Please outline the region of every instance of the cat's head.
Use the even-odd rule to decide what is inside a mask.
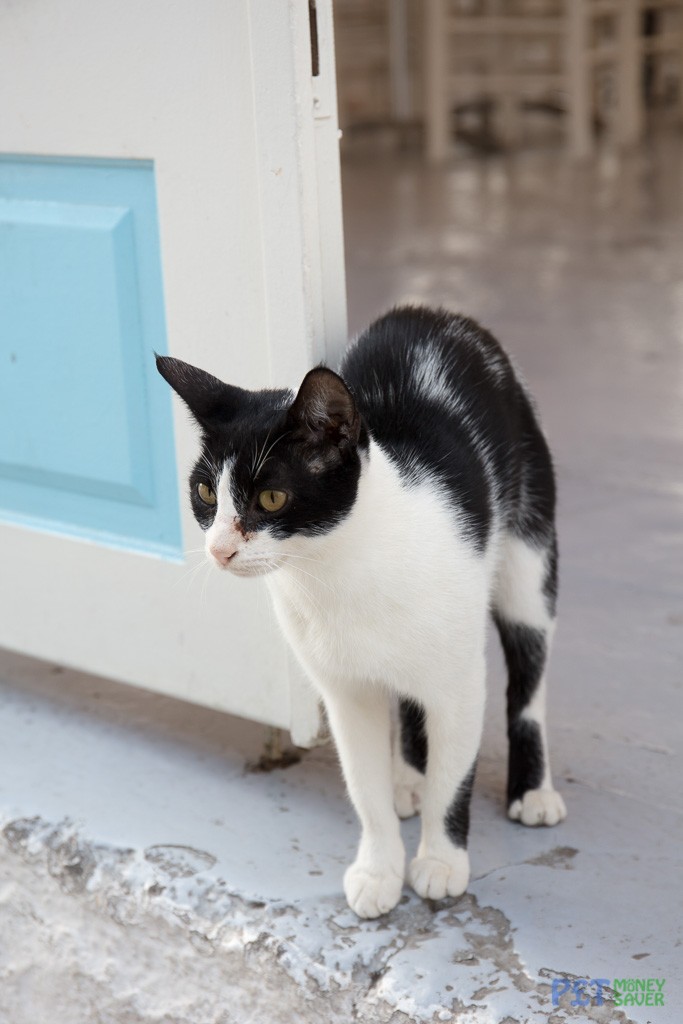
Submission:
[[[248,391],[224,383],[206,372],[172,357],[157,356],[157,369],[186,404],[201,430],[201,452],[189,478],[193,515],[206,534],[206,552],[218,566],[243,576],[261,575],[284,564],[300,552],[303,538],[328,534],[350,513],[356,498],[363,453],[367,447],[367,433],[351,393],[338,375],[323,366],[309,371],[297,392],[281,390]]]

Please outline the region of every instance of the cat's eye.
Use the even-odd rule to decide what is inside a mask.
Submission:
[[[284,491],[268,489],[260,492],[258,496],[258,502],[261,508],[268,512],[276,512],[281,510],[284,506],[287,500],[287,495]]]
[[[216,494],[209,486],[202,482],[197,484],[197,493],[202,502],[210,506],[216,505],[217,501]]]

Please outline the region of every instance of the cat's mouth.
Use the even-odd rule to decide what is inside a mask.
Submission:
[[[235,575],[243,577],[249,577],[266,575],[279,567],[276,563],[271,560],[257,559],[259,558],[241,559],[238,555],[230,560],[230,562],[225,566],[219,564],[218,567],[222,569],[226,569]]]

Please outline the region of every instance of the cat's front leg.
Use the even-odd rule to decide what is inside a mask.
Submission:
[[[481,739],[485,699],[485,667],[483,657],[471,665],[468,671],[449,683],[434,681],[425,695],[425,719],[427,738],[427,766],[422,809],[422,833],[417,855],[410,864],[409,879],[416,892],[423,897],[434,899],[461,895],[467,888],[470,873],[467,843],[469,824],[469,807],[477,757]]]
[[[349,905],[362,918],[373,918],[389,911],[398,903],[404,882],[405,856],[399,828],[399,820],[393,805],[393,789],[391,765],[390,702],[388,692],[370,685],[365,689],[334,685],[321,687],[333,736],[336,743],[348,791],[361,823],[362,833],[356,859],[344,875],[344,888]]]

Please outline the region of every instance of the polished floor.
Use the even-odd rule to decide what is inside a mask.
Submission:
[[[370,166],[366,158],[348,161],[344,175],[351,329],[355,331],[388,306],[406,301],[441,305],[470,314],[495,333],[512,354],[535,394],[557,464],[560,497],[561,589],[558,630],[550,684],[549,711],[556,780],[567,801],[570,817],[552,836],[552,843],[572,851],[568,867],[528,886],[527,869],[489,874],[479,890],[514,921],[529,964],[560,963],[577,976],[666,976],[670,994],[667,1012],[650,1010],[652,1021],[674,1019],[683,994],[681,738],[683,734],[683,165],[682,140],[669,136],[626,158],[607,153],[589,167],[572,167],[553,153],[534,152],[482,162],[465,158],[444,171],[425,170],[409,158],[388,157]],[[499,661],[491,681],[490,720],[478,782],[479,799],[496,800],[502,786],[502,681]],[[514,861],[551,838],[496,826],[495,845]],[[493,837],[477,823],[485,808],[480,802],[473,819],[474,872],[480,845]]]
[[[316,750],[285,772],[245,775],[244,763],[260,749],[260,729],[210,712],[4,654],[0,660],[0,825],[6,826],[0,856],[0,1019],[16,1024],[49,1017],[54,1024],[284,1021],[466,1021],[473,1024],[586,1020],[674,1024],[683,1004],[683,810],[681,758],[683,662],[683,143],[670,136],[623,160],[606,153],[591,167],[570,167],[558,153],[541,151],[481,161],[462,154],[445,170],[427,170],[411,155],[347,155],[343,171],[351,332],[394,303],[439,303],[479,318],[510,350],[533,390],[555,455],[560,486],[561,612],[548,699],[555,780],[567,803],[569,818],[556,829],[527,830],[506,820],[502,807],[505,778],[502,666],[497,646],[491,641],[489,715],[474,797],[471,836],[473,879],[468,896],[439,909],[409,894],[385,921],[360,923],[344,909],[340,879],[358,836],[331,750]],[[615,979],[663,979],[664,1006],[612,1006]],[[583,1005],[570,983],[583,978],[607,978],[608,1003]],[[408,848],[417,843],[418,821],[404,824]]]

